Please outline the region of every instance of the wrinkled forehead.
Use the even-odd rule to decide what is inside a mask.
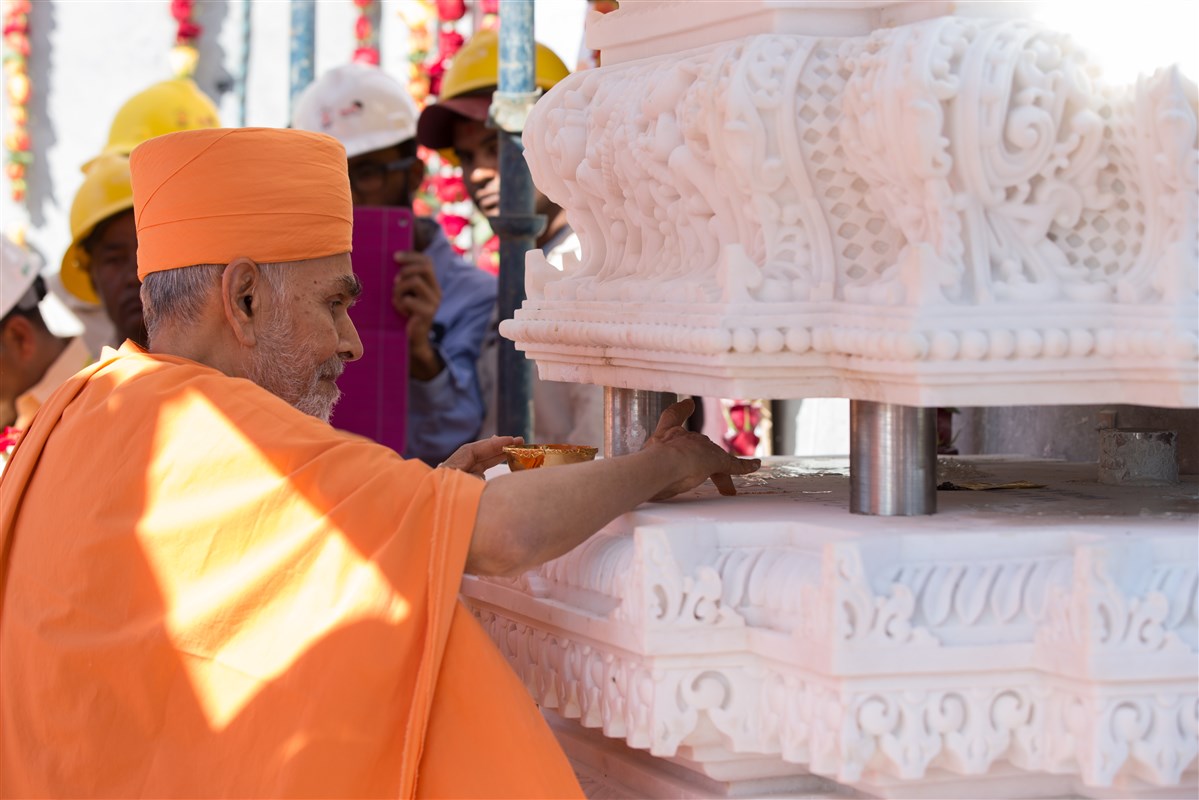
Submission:
[[[353,271],[349,252],[280,264],[279,269],[286,285],[292,288],[328,293],[340,292],[355,298],[361,291],[361,283]]]

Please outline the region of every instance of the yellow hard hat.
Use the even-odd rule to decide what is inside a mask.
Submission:
[[[417,129],[417,141],[425,147],[441,150],[452,147],[453,118],[463,116],[481,121],[486,119],[485,104],[470,96],[494,90],[498,83],[499,44],[496,30],[487,29],[478,32],[454,55],[452,64],[443,77],[438,102],[428,105],[421,114]],[[534,80],[536,87],[547,91],[571,73],[554,51],[537,42],[535,50]]]
[[[119,213],[133,209],[134,205],[128,157],[122,155],[103,155],[94,160],[74,198],[70,213],[70,224],[72,241],[63,258],[60,275],[63,286],[75,296],[87,302],[100,303],[90,276],[90,258],[82,244],[99,223]]]
[[[439,97],[444,100],[449,99],[498,85],[499,40],[495,30],[488,29],[477,32],[454,56],[451,66],[443,77]],[[557,55],[545,45],[536,43],[534,78],[536,86],[546,91],[569,75],[570,71]]]
[[[220,127],[219,115],[216,107],[191,79],[176,78],[159,82],[136,94],[124,103],[116,114],[110,127],[108,141],[101,155],[128,155],[137,145],[150,138],[178,131]],[[95,160],[83,164],[83,170],[87,172]]]

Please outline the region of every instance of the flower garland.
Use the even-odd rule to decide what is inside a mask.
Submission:
[[[4,427],[0,432],[0,472],[2,472],[8,461],[22,434],[21,430],[14,427]]]
[[[193,20],[194,0],[171,0],[171,14],[177,24],[175,42],[170,54],[170,61],[173,74],[178,78],[192,78],[195,73],[199,54],[194,42],[202,34],[203,28]]]
[[[377,8],[374,0],[353,0],[360,12],[355,24],[356,48],[352,57],[353,61],[377,66],[380,62],[380,56],[376,34],[372,20],[372,14]]]
[[[725,424],[723,443],[727,451],[737,456],[742,457],[766,455],[770,453],[768,443],[763,447],[764,441],[770,434],[771,423],[768,399],[722,399],[720,403]]]
[[[419,216],[432,217],[438,221],[455,251],[461,254],[472,253],[477,266],[494,273],[499,268],[494,254],[499,247],[475,246],[475,241],[492,236],[485,219],[475,209],[468,196],[460,168],[437,152],[421,147],[418,154],[426,166],[426,176],[413,199],[413,212]],[[459,29],[467,12],[466,0],[410,0],[400,8],[400,14],[409,32],[409,68],[408,83],[410,94],[421,108],[440,93],[440,82],[449,63],[465,42],[465,37]],[[480,224],[487,229],[481,238],[475,234]],[[436,44],[430,30],[431,24],[436,26]]]
[[[28,18],[31,8],[30,0],[11,0],[3,21],[4,48],[3,67],[9,111],[10,130],[4,137],[6,156],[5,172],[10,181],[10,196],[15,203],[24,203],[26,198],[26,175],[32,160],[31,145],[28,130],[28,103],[31,93],[31,85],[28,73],[28,61],[30,54],[29,23]],[[18,231],[14,234],[19,238],[22,234]]]

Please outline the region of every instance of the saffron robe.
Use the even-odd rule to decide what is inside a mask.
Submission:
[[[0,485],[0,796],[147,797],[576,797],[582,794],[564,756],[524,688],[456,595],[484,482],[464,473],[430,467],[307,416],[254,384],[183,359],[146,353],[129,342],[72,378],[48,399],[13,454]]]

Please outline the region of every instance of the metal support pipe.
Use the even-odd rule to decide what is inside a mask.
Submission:
[[[676,394],[641,390],[604,387],[604,457],[624,455],[638,451],[655,429],[663,411],[678,400]]]
[[[853,400],[850,404],[850,511],[854,513],[887,516],[904,516],[934,514],[936,509],[936,408],[922,408]]]
[[[382,5],[382,0],[374,0],[363,8],[363,13],[369,21],[371,33],[365,41],[364,45],[375,48],[382,56],[381,39]]]
[[[314,0],[290,0],[290,4],[289,99],[289,119],[298,96],[314,80],[316,6]]]
[[[251,19],[250,0],[238,0],[237,6],[238,12],[240,39],[235,62],[236,67],[233,86],[235,102],[235,113],[233,121],[233,127],[242,127],[246,125],[247,115],[247,84],[251,51]]]
[[[500,214],[490,219],[492,229],[500,236],[498,301],[500,319],[511,319],[524,300],[525,254],[535,246],[537,237],[545,228],[545,217],[535,214],[535,196],[531,177],[523,155],[521,136],[528,111],[536,97],[534,73],[533,0],[506,0],[500,4],[499,53],[499,83],[492,102],[490,124],[499,129]],[[519,435],[531,442],[533,425],[532,402],[532,364],[508,339],[500,339],[498,351],[498,381],[497,432],[504,435]]]

